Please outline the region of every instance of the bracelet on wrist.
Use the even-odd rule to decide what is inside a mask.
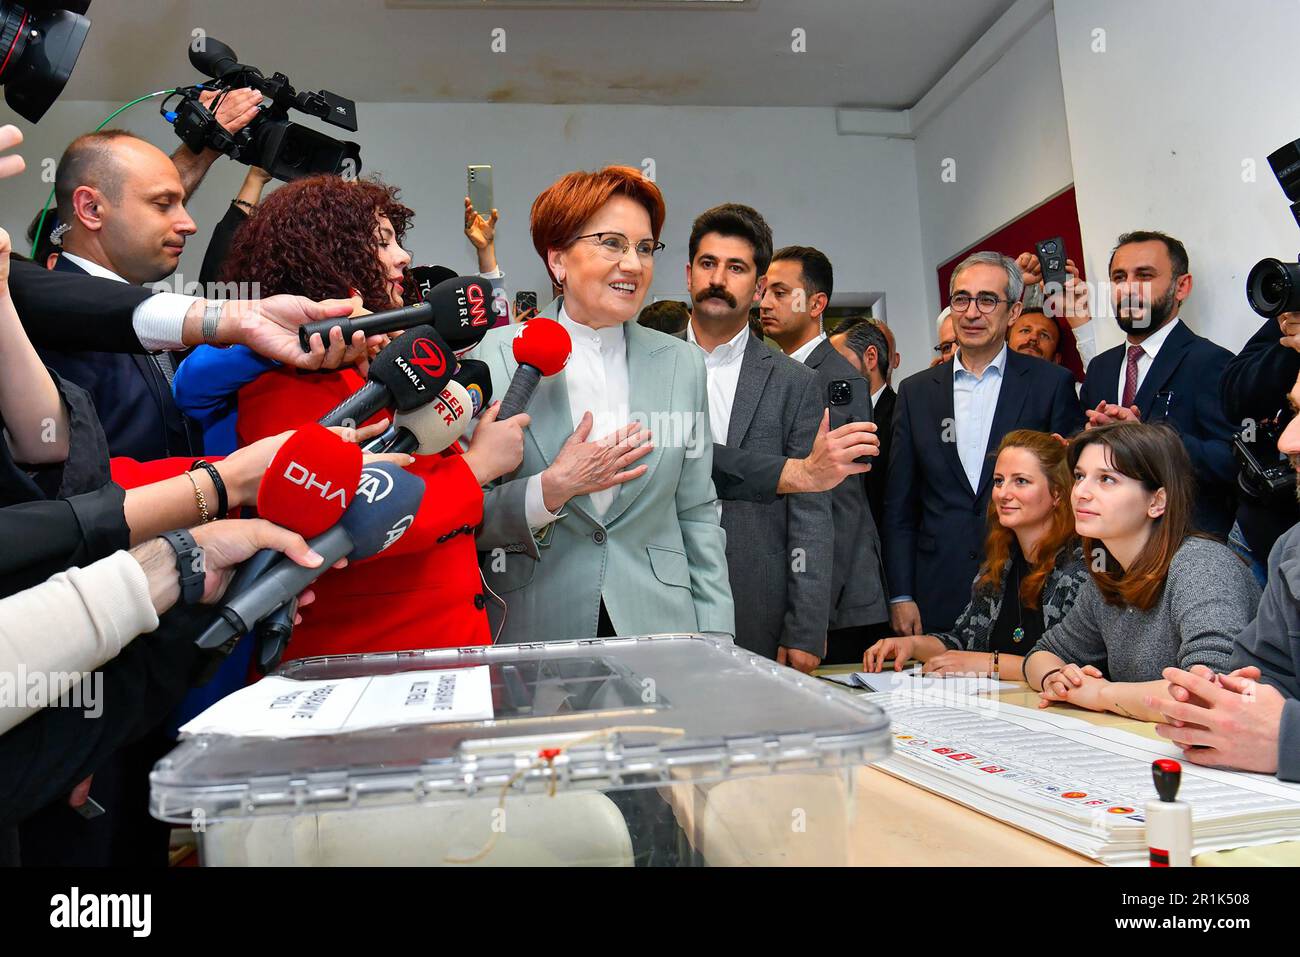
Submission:
[[[190,467],[189,472],[193,472],[199,469],[206,471],[213,482],[216,489],[218,499],[216,512],[213,521],[222,518],[229,512],[229,503],[226,485],[215,466],[203,459],[198,459]]]
[[[193,487],[196,505],[198,509],[200,517],[200,524],[205,524],[211,521],[211,513],[205,496],[191,470],[184,473],[191,483]]]

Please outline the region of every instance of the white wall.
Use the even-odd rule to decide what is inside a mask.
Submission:
[[[1243,3],[1201,0],[1056,0],[1056,26],[1080,217],[1089,277],[1104,278],[1109,251],[1120,232],[1136,228],[1159,228],[1181,239],[1188,247],[1195,287],[1183,313],[1195,330],[1236,352],[1262,322],[1244,302],[1245,276],[1261,257],[1290,258],[1300,246],[1300,234],[1265,157],[1277,147],[1300,137],[1300,110],[1296,109],[1295,43],[1300,33],[1300,7],[1291,0],[1253,0]],[[1102,346],[1118,344],[1121,336],[1112,321],[1102,323]],[[1256,165],[1256,181],[1243,181],[1243,161]],[[1094,30],[1104,30],[1105,52],[1094,52]]]
[[[935,271],[940,264],[1070,185],[1073,178],[1054,22],[1050,12],[1033,24],[993,66],[919,130],[915,143],[929,343],[935,343],[934,318],[941,307]],[[955,182],[942,181],[943,163],[955,159]]]
[[[533,289],[544,302],[550,290],[545,271],[528,238],[528,212],[535,195],[566,171],[618,163],[640,166],[649,157],[668,203],[665,243],[651,295],[683,293],[688,234],[693,217],[708,207],[728,200],[752,204],[770,221],[778,245],[797,243],[819,246],[835,265],[837,292],[885,292],[905,360],[914,360],[929,347],[921,317],[925,314],[913,147],[911,141],[837,135],[833,109],[741,109],[596,106],[364,104],[359,105],[364,173],[377,173],[398,187],[417,215],[408,243],[417,262],[438,262],[470,272],[476,260],[461,230],[466,163],[492,163],[497,207],[501,210],[497,250],[510,290]],[[39,182],[41,157],[57,157],[73,136],[96,125],[113,107],[103,103],[59,102],[38,127],[25,126],[28,174],[0,184],[0,223],[18,236],[50,187]],[[222,215],[242,179],[244,168],[223,159],[217,164],[190,206],[201,232],[188,245],[179,274],[195,280],[211,226]],[[170,151],[177,142],[152,105],[142,104],[121,117],[127,126]]]

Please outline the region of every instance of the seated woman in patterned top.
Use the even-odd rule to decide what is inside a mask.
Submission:
[[[898,671],[911,656],[924,662],[926,673],[988,673],[1012,680],[1023,680],[1023,658],[1045,632],[1065,617],[1088,576],[1075,533],[1070,501],[1071,478],[1063,442],[1052,435],[1030,430],[1016,430],[1003,437],[995,464],[984,561],[973,584],[971,599],[949,633],[885,638],[866,650],[863,670],[878,672],[891,655]]]

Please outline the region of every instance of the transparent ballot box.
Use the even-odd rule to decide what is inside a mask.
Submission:
[[[609,866],[830,865],[863,863],[854,852],[871,843],[855,833],[854,789],[859,767],[887,756],[891,746],[888,720],[882,710],[834,686],[748,652],[723,639],[691,634],[316,658],[287,663],[275,676],[290,692],[282,700],[320,701],[321,689],[398,687],[398,708],[437,697],[451,721],[405,720],[383,726],[389,712],[347,698],[350,729],[293,736],[202,731],[186,737],[151,773],[151,809],[154,817],[193,828],[204,865],[598,865]],[[464,709],[453,679],[480,690],[477,702]]]

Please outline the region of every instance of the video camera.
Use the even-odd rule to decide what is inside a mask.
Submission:
[[[232,48],[208,36],[190,49],[189,60],[194,67],[215,82],[177,89],[183,101],[174,112],[167,110],[171,97],[164,101],[160,110],[173,124],[178,135],[195,153],[210,147],[243,164],[264,168],[273,178],[288,181],[315,174],[335,174],[356,177],[361,167],[358,143],[338,140],[288,119],[289,110],[297,110],[354,133],[357,129],[355,102],[329,92],[295,91],[285,74],[277,72],[268,78],[257,68],[239,63]],[[260,115],[235,134],[228,133],[214,117],[221,97],[228,91],[247,87],[257,90],[270,100]],[[207,108],[200,101],[200,94],[209,90],[219,90],[218,98]]]
[[[1300,263],[1283,262],[1272,258],[1266,258],[1257,263],[1249,272],[1247,280],[1247,299],[1252,308],[1261,316],[1275,318],[1283,313],[1300,311]],[[1267,160],[1291,205],[1292,214],[1300,225],[1300,139],[1280,148],[1268,156]]]
[[[0,85],[5,85],[5,101],[17,114],[34,123],[39,121],[64,89],[84,44],[91,22],[84,15],[91,0],[56,3],[45,0],[28,0],[23,4],[0,0]]]

